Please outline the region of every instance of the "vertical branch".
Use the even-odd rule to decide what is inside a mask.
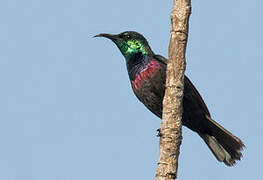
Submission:
[[[165,96],[163,102],[163,110],[161,127],[160,132],[161,132],[160,139],[160,147],[158,163],[158,167],[156,171],[155,180],[173,180],[177,178],[177,169],[178,165],[179,149],[181,144],[182,138],[181,132],[182,126],[181,120],[183,111],[182,104],[184,85],[184,73],[186,64],[185,59],[186,46],[187,42],[188,34],[188,24],[189,18],[191,11],[191,0],[174,0],[173,9],[171,15],[171,28],[170,37],[169,52],[169,56],[166,73],[166,87]]]

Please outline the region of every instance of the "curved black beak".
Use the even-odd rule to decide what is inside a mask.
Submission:
[[[109,39],[113,41],[114,41],[118,39],[118,36],[116,35],[110,34],[102,33],[94,36],[95,37],[104,37]]]

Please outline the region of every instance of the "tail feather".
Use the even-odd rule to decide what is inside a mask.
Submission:
[[[223,162],[227,165],[229,166],[233,166],[236,162],[236,160],[240,160],[242,156],[241,152],[244,147],[244,145],[242,141],[224,128],[208,116],[206,116],[207,121],[208,120],[210,132],[209,134],[205,134],[199,133],[199,134],[203,139],[217,159],[218,161]]]

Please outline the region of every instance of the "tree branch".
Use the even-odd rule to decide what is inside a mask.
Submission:
[[[182,105],[183,94],[184,86],[184,73],[186,64],[185,59],[186,46],[187,42],[188,34],[188,24],[189,18],[191,11],[191,0],[174,0],[173,9],[171,15],[171,28],[170,37],[169,52],[169,56],[166,73],[166,87],[165,96],[163,102],[163,110],[161,127],[160,131],[161,135],[160,138],[158,166],[155,177],[156,180],[173,180],[177,178],[177,172],[179,152],[180,147],[182,139],[181,131],[182,127],[182,122],[181,124],[183,110]]]

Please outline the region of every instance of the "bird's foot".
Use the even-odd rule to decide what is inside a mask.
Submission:
[[[159,129],[155,130],[158,132],[156,136],[159,137],[163,136],[162,135],[160,127]]]

